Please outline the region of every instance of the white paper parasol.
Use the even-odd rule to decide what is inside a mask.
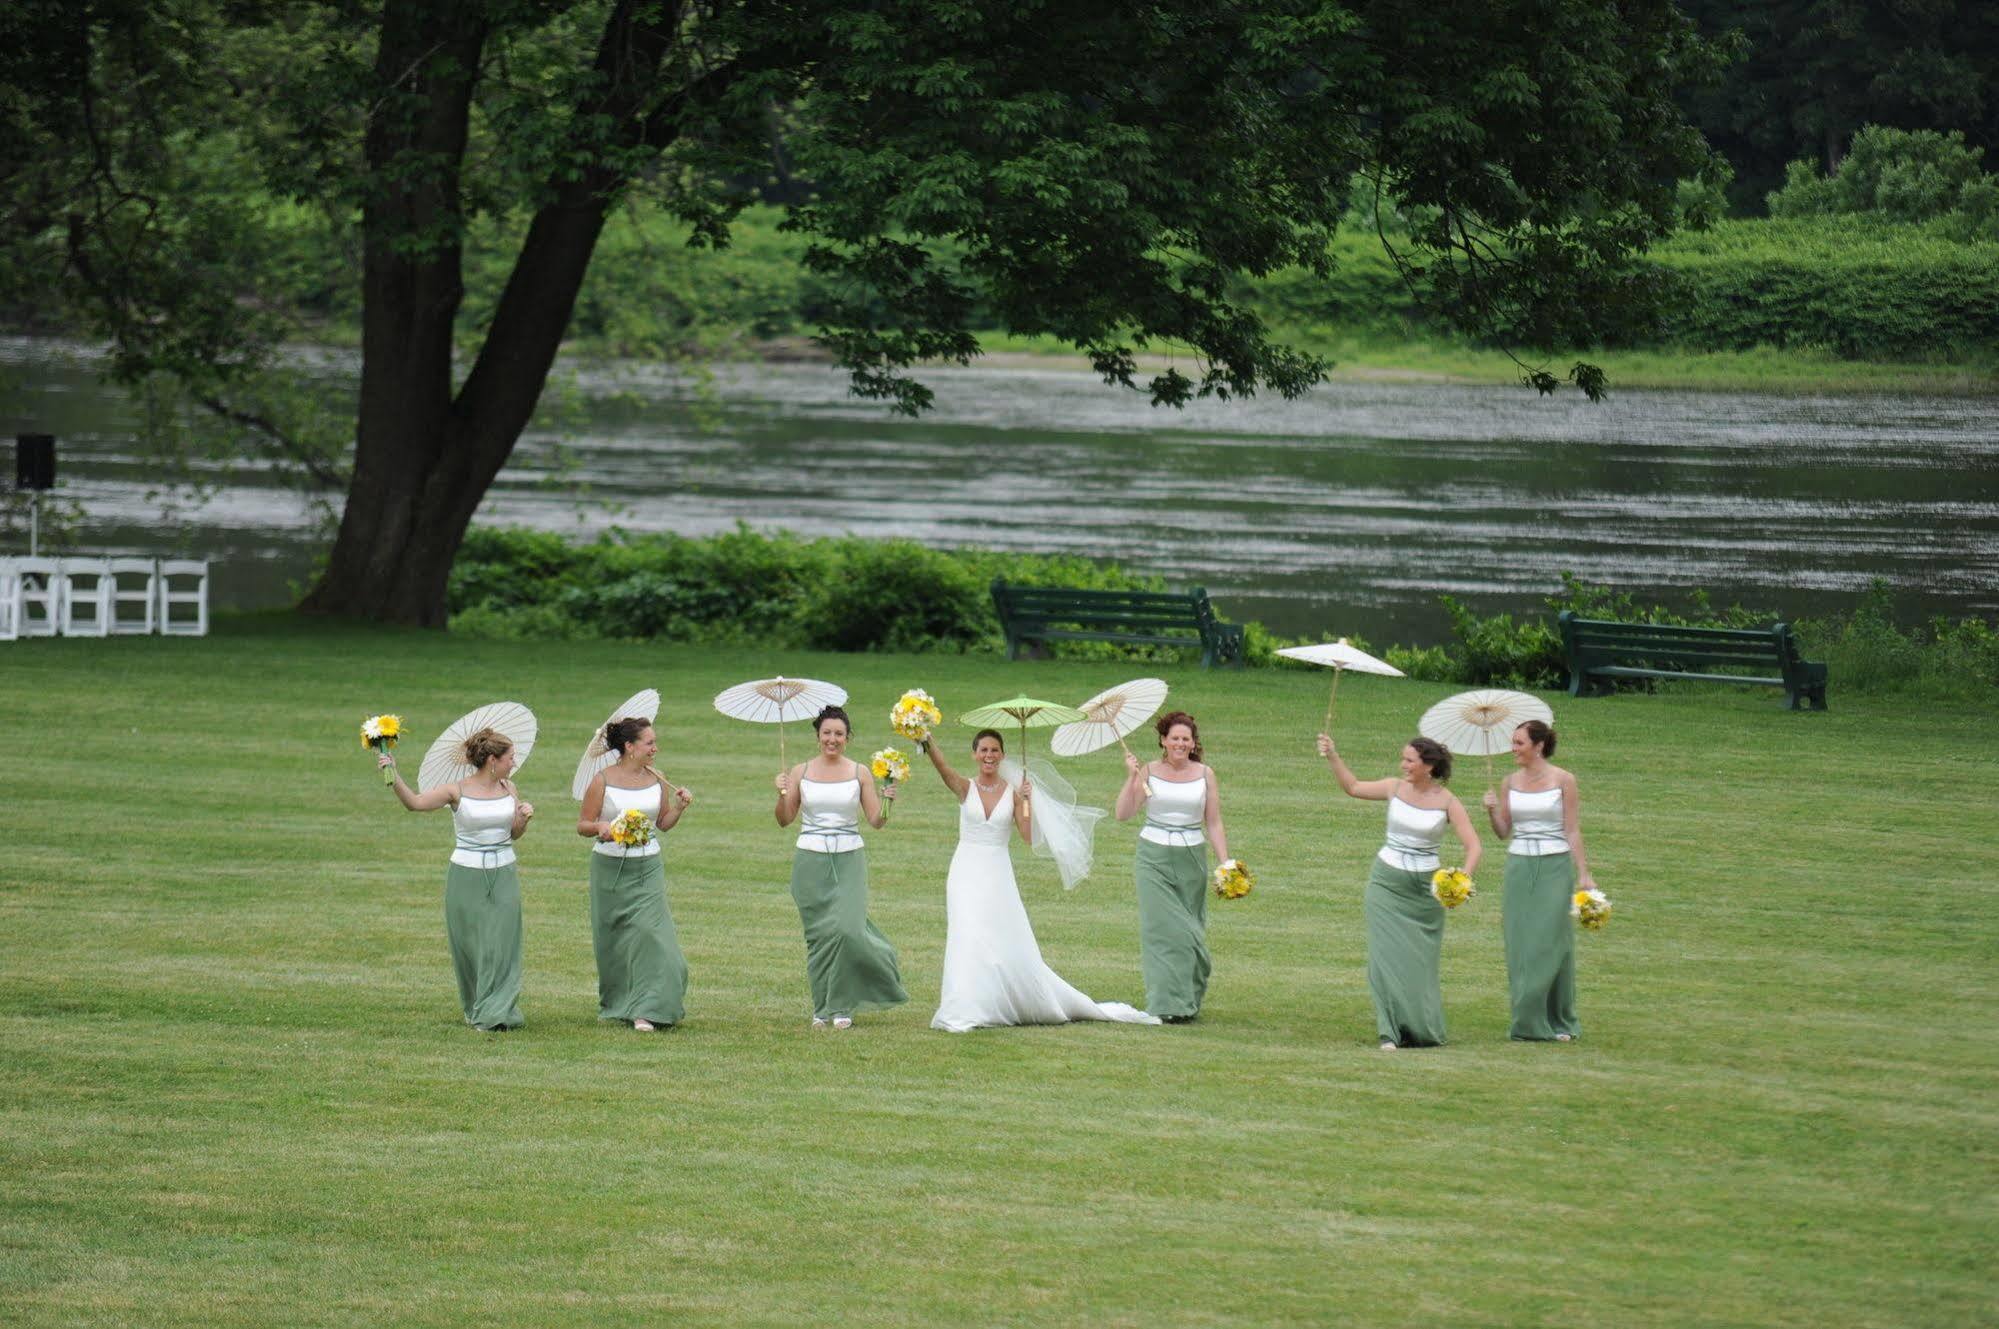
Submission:
[[[1059,726],[1051,737],[1050,746],[1057,755],[1076,756],[1097,751],[1115,742],[1122,746],[1124,737],[1139,728],[1158,711],[1168,694],[1168,684],[1156,678],[1138,678],[1103,691],[1076,707],[1085,718]]]
[[[1346,670],[1393,677],[1404,677],[1403,671],[1349,644],[1345,637],[1333,642],[1281,649],[1275,653],[1283,657],[1331,667],[1334,671],[1323,727],[1330,734],[1337,689],[1342,673]]]
[[[572,799],[581,800],[595,775],[618,760],[618,755],[609,751],[605,744],[604,730],[617,721],[630,718],[642,718],[656,723],[660,702],[659,692],[652,689],[644,689],[629,698],[613,711],[592,735],[578,764],[572,783]]]
[[[837,685],[818,680],[778,677],[739,684],[717,695],[713,704],[725,716],[757,723],[774,723],[780,725],[781,762],[784,758],[785,739],[782,726],[791,721],[813,717],[826,705],[845,705],[849,693]]]
[[[1442,744],[1454,754],[1486,756],[1490,782],[1492,755],[1510,750],[1512,731],[1528,719],[1552,723],[1554,713],[1544,702],[1528,694],[1508,690],[1489,689],[1464,692],[1445,699],[1427,710],[1419,721],[1418,732]]]
[[[525,763],[536,741],[538,726],[534,714],[519,702],[502,701],[485,705],[459,718],[436,739],[425,754],[419,773],[419,790],[424,791],[470,777],[477,769],[463,759],[463,744],[473,734],[485,728],[495,729],[513,741],[516,771]]]

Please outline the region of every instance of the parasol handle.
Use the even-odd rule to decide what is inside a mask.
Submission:
[[[1334,668],[1334,676],[1329,694],[1329,699],[1322,731],[1329,734],[1332,732],[1332,721],[1338,685],[1344,668],[1336,662]]]

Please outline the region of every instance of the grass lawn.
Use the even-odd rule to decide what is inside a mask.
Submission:
[[[924,770],[871,848],[875,919],[899,947],[912,1003],[841,1033],[812,1033],[785,835],[769,819],[777,734],[716,716],[708,699],[727,683],[778,671],[831,678],[852,690],[861,756],[887,739],[885,711],[904,686],[927,686],[951,713],[1018,690],[1071,702],[1142,668],[941,657],[766,655],[641,645],[480,643],[277,619],[224,621],[208,640],[22,641],[0,656],[0,1322],[17,1326],[510,1323],[1953,1325],[1994,1320],[1999,1034],[1994,1018],[1999,772],[1984,711],[1844,696],[1835,677],[1830,714],[1793,714],[1766,688],[1555,703],[1599,878],[1618,906],[1609,931],[1579,940],[1584,1041],[1568,1047],[1507,1042],[1497,861],[1446,939],[1447,1049],[1378,1053],[1365,981],[1360,889],[1381,832],[1381,806],[1341,800],[1311,749],[1326,682],[1319,673],[1162,671],[1203,726],[1236,850],[1260,871],[1256,893],[1210,911],[1216,975],[1199,1023],[932,1033],[955,809]],[[458,713],[506,696],[536,709],[543,737],[521,780],[541,814],[523,845],[528,1028],[484,1036],[461,1025],[440,918],[449,815],[403,814],[354,737],[365,713],[395,708],[414,726],[406,764]],[[693,973],[686,1024],[653,1037],[597,1022],[584,874],[567,781],[585,737],[612,704],[647,684],[666,696],[661,767],[699,799],[667,844],[669,893]],[[1104,824],[1093,879],[1065,894],[1045,861],[1016,857],[1048,961],[1094,997],[1141,1002],[1128,825]],[[1440,686],[1354,677],[1341,688],[1341,746],[1363,775],[1383,774]],[[1064,765],[1084,794],[1108,801],[1121,770],[1113,752]],[[1455,783],[1474,802],[1483,772],[1470,765]]]

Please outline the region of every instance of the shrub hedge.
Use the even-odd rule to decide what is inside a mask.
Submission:
[[[707,539],[613,532],[586,544],[543,531],[474,527],[461,550],[448,587],[453,632],[510,639],[651,639],[850,651],[1000,652],[1005,644],[988,592],[994,576],[1023,584],[1115,589],[1162,589],[1161,580],[1074,557],[933,549],[904,540],[808,539],[742,527]],[[1588,617],[1723,627],[1763,626],[1779,615],[1736,605],[1718,609],[1698,590],[1677,606],[1639,603],[1632,595],[1565,576],[1541,616],[1481,615],[1451,596],[1440,597],[1453,625],[1450,643],[1388,646],[1376,653],[1414,678],[1479,686],[1559,688],[1567,679],[1553,617],[1566,608]],[[1878,583],[1852,613],[1796,623],[1809,653],[1830,661],[1835,690],[1915,692],[1978,699],[1999,690],[1999,632],[1981,618],[1938,619],[1908,630],[1897,625],[1888,588]],[[1063,657],[1155,661],[1187,658],[1190,652],[1095,643],[1055,643]],[[1249,664],[1309,669],[1274,654],[1293,642],[1252,621],[1244,626]]]

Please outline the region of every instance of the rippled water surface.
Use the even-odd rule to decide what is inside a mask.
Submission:
[[[937,408],[916,422],[847,396],[844,377],[819,366],[728,366],[703,379],[627,366],[577,378],[560,427],[531,431],[489,495],[480,520],[588,532],[607,526],[701,534],[743,523],[808,533],[899,534],[934,544],[1077,553],[1113,559],[1212,590],[1230,618],[1260,618],[1287,631],[1361,632],[1376,639],[1435,639],[1443,628],[1436,595],[1454,593],[1484,610],[1535,608],[1564,570],[1650,596],[1696,588],[1792,616],[1847,603],[1875,577],[1891,582],[1906,612],[1999,612],[1999,400],[1620,391],[1600,405],[1511,388],[1337,382],[1301,401],[1257,400],[1165,411],[1079,372],[1003,369],[931,370]],[[206,499],[172,502],[132,446],[133,407],[35,342],[0,342],[8,382],[0,428],[58,432],[67,496],[83,503],[91,547],[169,548],[178,540],[224,561],[217,594],[235,605],[277,604],[310,566],[310,514],[259,470],[232,467]]]

